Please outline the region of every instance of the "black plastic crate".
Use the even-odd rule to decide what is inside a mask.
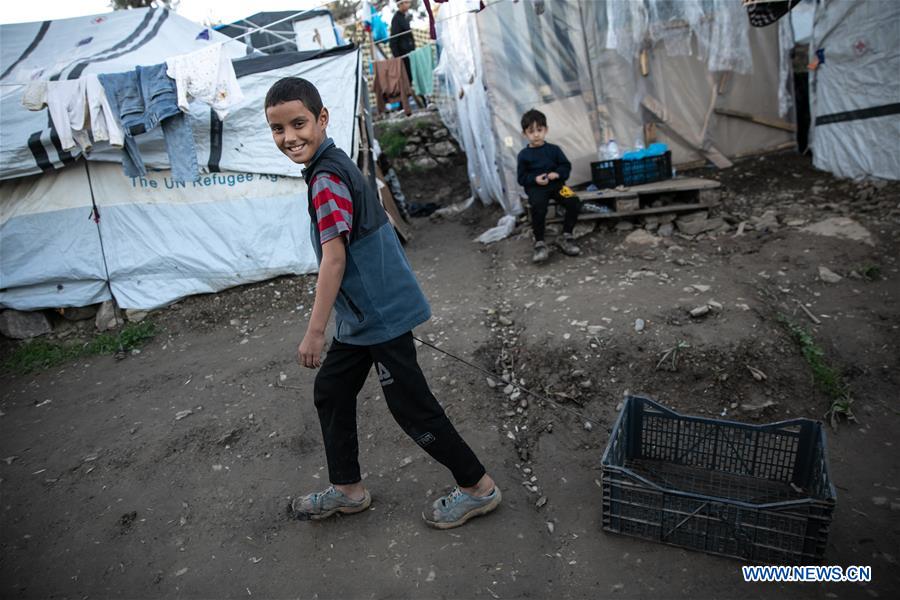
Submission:
[[[622,184],[621,163],[622,162],[619,158],[614,160],[605,160],[591,163],[591,176],[592,182],[598,189],[612,189]]]
[[[672,178],[671,152],[667,150],[666,154],[635,160],[629,160],[617,159],[592,162],[591,167],[592,183],[600,189],[607,189],[614,188],[620,185],[631,186],[665,180]]]
[[[602,526],[604,530],[691,549],[766,564],[801,564],[822,560],[837,497],[828,472],[825,430],[821,422],[800,418],[771,424],[755,425],[682,415],[644,397],[628,396],[616,422],[602,460]]]

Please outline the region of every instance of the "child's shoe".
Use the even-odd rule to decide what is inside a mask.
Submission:
[[[556,243],[562,252],[568,256],[577,256],[581,254],[581,249],[574,243],[574,237],[570,234],[564,234],[561,238],[557,238]]]
[[[491,493],[483,497],[472,496],[462,491],[457,487],[449,494],[440,498],[433,503],[431,511],[423,514],[423,518],[429,526],[439,529],[448,529],[458,527],[464,524],[471,518],[489,513],[497,508],[501,501],[501,492],[496,485]]]
[[[293,500],[289,506],[288,511],[292,517],[301,520],[320,520],[325,519],[337,513],[348,514],[358,513],[367,509],[371,503],[371,497],[369,491],[365,489],[365,496],[360,500],[354,501],[332,486],[328,488],[320,492],[313,493]]]
[[[532,260],[533,263],[541,263],[546,261],[549,257],[549,251],[544,241],[535,242]]]

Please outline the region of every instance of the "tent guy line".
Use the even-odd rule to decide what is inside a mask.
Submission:
[[[583,414],[560,403],[546,396],[533,391],[513,381],[508,382],[516,389],[520,390],[540,400],[548,402],[557,407],[578,417],[584,421],[596,426],[602,425],[598,420],[588,417]],[[498,377],[498,375],[489,371],[439,347],[413,335],[413,339],[418,342],[450,357],[461,363],[490,377]]]

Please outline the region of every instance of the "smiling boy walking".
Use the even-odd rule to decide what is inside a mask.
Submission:
[[[314,399],[322,430],[331,487],[296,499],[290,505],[291,514],[300,519],[323,519],[337,513],[351,514],[367,510],[372,496],[361,482],[356,421],[356,399],[374,363],[390,412],[403,430],[436,460],[449,469],[459,486],[448,495],[440,498],[422,516],[429,525],[442,529],[460,526],[473,517],[491,512],[499,505],[502,494],[466,442],[459,435],[430,391],[416,358],[411,329],[430,319],[430,309],[374,190],[356,166],[326,135],[329,116],[313,83],[294,77],[280,79],[270,89],[265,100],[266,117],[277,147],[294,162],[305,165],[312,242],[320,264],[315,299],[307,330],[298,350],[299,363],[308,368],[320,368],[314,383]],[[324,333],[333,307],[336,317],[336,333],[323,362]]]

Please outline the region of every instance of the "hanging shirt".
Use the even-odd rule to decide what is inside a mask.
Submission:
[[[177,91],[177,105],[184,112],[189,112],[189,100],[195,99],[210,105],[221,120],[225,119],[231,106],[243,100],[243,94],[238,84],[232,63],[224,51],[223,43],[217,43],[190,53],[176,56],[167,61],[167,75],[175,80]]]
[[[47,82],[47,104],[51,119],[60,141],[62,150],[67,151],[79,146],[83,149],[88,149],[92,146],[90,139],[85,129],[85,109],[86,80],[82,79]]]
[[[22,105],[29,110],[36,111],[48,107],[51,101],[48,89],[52,89],[52,98],[51,119],[64,149],[68,150],[77,145],[84,149],[90,149],[92,142],[109,140],[110,145],[122,147],[124,134],[96,74],[88,74],[77,80],[67,80],[51,82],[43,80],[30,82],[25,88],[22,99]]]
[[[348,236],[352,230],[353,212],[353,205],[349,188],[334,174],[327,172],[317,173],[311,182],[313,210],[315,209],[321,245],[340,236]]]

